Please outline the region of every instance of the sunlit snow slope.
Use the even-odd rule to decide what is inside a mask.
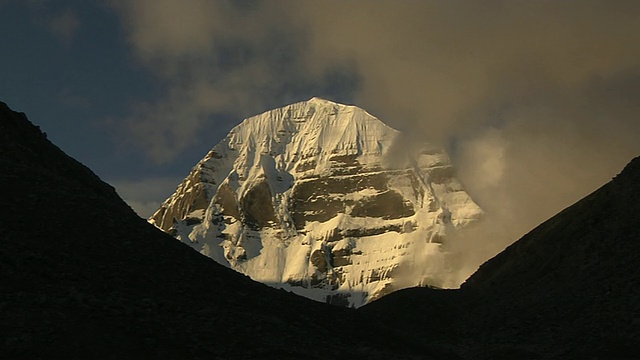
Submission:
[[[454,270],[440,246],[448,234],[481,218],[482,211],[465,192],[453,175],[451,164],[445,153],[426,144],[417,148],[404,148],[398,132],[358,107],[344,105],[316,98],[250,117],[236,127],[200,161],[149,221],[215,260],[264,283],[287,289],[316,300],[357,307],[400,288],[419,285],[446,287],[458,286],[447,275]]]

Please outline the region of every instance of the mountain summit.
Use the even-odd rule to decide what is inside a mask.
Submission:
[[[340,104],[319,98],[313,98],[246,119],[236,127],[202,159],[150,219],[151,223],[202,253],[256,280],[318,300],[357,307],[397,289],[419,285],[455,287],[447,254],[439,248],[450,232],[479,220],[483,213],[453,176],[453,169],[447,154],[427,143],[409,146],[400,133],[358,107]]]

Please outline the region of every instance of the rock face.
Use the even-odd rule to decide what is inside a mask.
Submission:
[[[150,219],[151,223],[202,253],[256,280],[318,300],[357,307],[399,288],[420,285],[456,287],[447,276],[450,271],[446,253],[440,250],[440,245],[450,232],[474,222],[482,217],[482,211],[465,192],[456,179],[448,157],[444,152],[427,144],[403,149],[400,134],[360,108],[314,98],[248,118],[236,127],[199,162],[171,196]]]

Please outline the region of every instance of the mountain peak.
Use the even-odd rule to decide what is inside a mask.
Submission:
[[[197,164],[173,194],[151,218],[150,222],[213,259],[253,278],[322,301],[329,301],[357,307],[400,287],[425,284],[443,287],[457,286],[447,273],[444,257],[438,246],[449,233],[480,219],[482,212],[455,179],[448,155],[426,144],[416,153],[405,152],[401,160],[390,158],[392,150],[407,148],[395,146],[399,133],[362,109],[318,98],[312,98],[248,118],[238,125]],[[405,269],[417,275],[400,286],[394,274]]]
[[[326,99],[320,97],[314,96],[308,100],[308,102],[323,103],[328,103],[337,104],[336,102]],[[339,105],[343,105],[341,104],[339,104]]]
[[[297,156],[288,156],[295,153],[313,154],[326,151],[333,154],[344,153],[348,155],[376,154],[380,155],[389,148],[391,143],[399,133],[362,109],[355,106],[339,104],[332,101],[316,98],[306,101],[298,102],[279,108],[273,109],[246,119],[232,130],[224,141],[228,141],[230,149],[239,150],[241,145],[249,150],[273,156],[282,155],[290,161],[298,161]]]
[[[344,104],[336,102],[335,101],[319,97],[320,96],[315,96],[305,102],[311,103],[332,105],[345,106],[352,106],[350,105]]]
[[[5,206],[0,207],[0,289],[0,352],[5,359],[69,358],[174,359],[204,358],[209,359],[245,359],[394,358],[396,344],[405,340],[398,335],[391,334],[381,342],[375,335],[386,331],[383,326],[373,322],[369,326],[361,322],[354,312],[325,306],[257,283],[200,255],[144,222],[122,201],[111,187],[48,141],[39,129],[28,121],[24,114],[14,112],[0,102],[0,196]],[[323,344],[333,344],[327,350]]]

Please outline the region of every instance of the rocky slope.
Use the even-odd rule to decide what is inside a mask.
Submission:
[[[465,192],[456,178],[446,153],[427,144],[407,146],[400,134],[360,108],[314,98],[248,118],[236,127],[200,161],[172,195],[150,219],[151,223],[215,260],[264,283],[285,288],[316,300],[357,307],[399,288],[418,285],[453,287],[459,285],[449,276],[451,263],[440,247],[448,233],[481,219],[482,211]]]

